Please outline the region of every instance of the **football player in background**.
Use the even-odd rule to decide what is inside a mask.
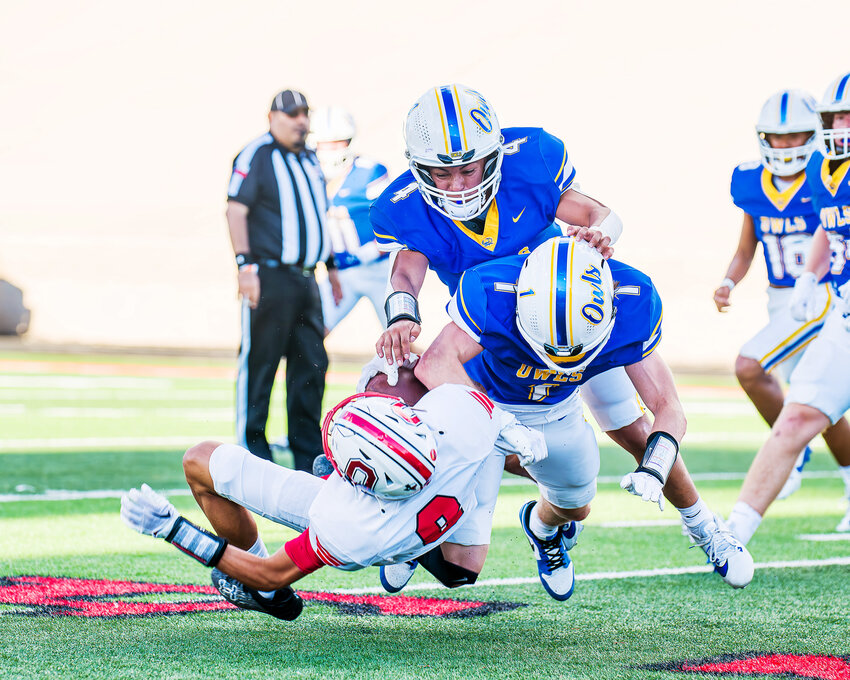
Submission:
[[[555,599],[568,600],[574,589],[574,567],[567,552],[575,545],[595,494],[600,455],[592,428],[584,418],[578,387],[593,376],[622,366],[655,419],[638,468],[621,480],[621,487],[663,508],[663,489],[673,468],[688,476],[677,451],[687,425],[669,368],[655,351],[661,339],[662,304],[649,277],[620,262],[605,259],[587,243],[560,236],[542,243],[529,255],[498,259],[477,265],[462,276],[447,309],[451,320],[417,363],[414,372],[427,387],[450,383],[482,386],[498,406],[514,414],[520,422],[544,434],[549,456],[526,467],[540,489],[540,500],[528,502],[520,511],[520,522],[533,548],[543,588]],[[732,587],[745,587],[753,577],[753,561],[747,552],[697,494],[692,507],[681,513],[690,536],[705,552],[715,569]],[[383,568],[384,579],[399,585],[405,575],[402,565]]]
[[[332,243],[339,285],[336,295],[330,280],[324,279],[318,283],[326,336],[349,314],[362,297],[370,300],[382,329],[386,327],[386,319],[383,305],[389,272],[389,254],[381,252],[376,244],[369,219],[369,207],[389,183],[387,168],[378,162],[353,153],[350,145],[356,133],[355,121],[346,110],[337,106],[317,108],[311,112],[308,144],[314,147],[325,178],[329,206],[326,218],[326,224]],[[288,448],[288,437],[284,434],[271,444],[278,452]]]
[[[791,314],[790,299],[795,281],[804,271],[812,237],[820,221],[813,205],[811,188],[806,182],[806,165],[817,145],[817,130],[820,125],[814,98],[800,90],[783,90],[771,96],[763,106],[756,126],[762,161],[739,165],[732,174],[731,191],[734,203],[745,212],[737,249],[721,283],[714,293],[716,308],[722,312],[730,305],[730,293],[751,267],[758,243],[762,245],[768,276],[768,324],[743,345],[734,365],[738,381],[764,420],[772,426],[782,409],[784,394],[777,375],[786,383],[805,348],[819,332],[833,303],[832,288],[825,279],[816,288],[817,308],[813,319],[797,321]],[[842,418],[822,434],[840,466],[850,466],[850,425]],[[799,454],[794,466],[777,498],[786,498],[800,487],[803,467],[812,452],[807,445]]]
[[[414,406],[408,405],[401,397],[369,392],[347,398],[328,413],[323,425],[323,446],[336,471],[325,479],[263,461],[239,446],[208,441],[189,448],[183,459],[185,475],[193,494],[216,533],[211,533],[182,518],[170,502],[145,485],[122,496],[121,517],[131,529],[166,540],[213,570],[212,582],[227,600],[241,608],[257,610],[288,621],[298,617],[304,604],[289,586],[324,565],[349,570],[419,558],[424,567],[449,588],[474,583],[487,555],[493,510],[505,459],[494,449],[497,439],[529,464],[546,456],[543,438],[500,409],[479,391],[458,385],[446,385],[426,394],[425,387],[413,380],[405,391],[384,386],[385,391],[405,395]],[[250,511],[302,533],[269,556]]]
[[[382,327],[386,327],[384,301],[389,270],[389,254],[378,250],[369,219],[369,207],[389,183],[387,168],[380,163],[352,153],[350,146],[356,132],[354,120],[343,108],[334,106],[314,110],[311,114],[311,131],[307,141],[314,145],[326,182],[329,205],[327,221],[343,294],[341,301],[334,301],[329,281],[320,285],[326,334],[331,332],[363,296],[369,299]]]
[[[850,243],[850,73],[845,73],[831,83],[817,108],[822,124],[819,134],[820,149],[812,153],[806,172],[815,210],[821,222],[813,237],[805,269],[795,283],[790,303],[792,314],[800,321],[813,321],[823,312],[822,301],[818,295],[818,283],[831,268],[832,285],[838,292],[838,298],[825,320],[821,331],[808,347],[791,375],[789,390],[783,407],[766,442],[760,449],[747,474],[738,499],[729,518],[730,527],[742,542],[747,543],[756,531],[767,509],[779,493],[800,451],[818,434],[837,422],[850,407],[850,270],[847,264],[847,247]],[[850,531],[850,468],[840,467],[849,509],[835,529],[841,532]]]
[[[495,111],[482,94],[460,84],[432,88],[419,98],[408,113],[404,130],[409,170],[393,181],[371,208],[370,216],[379,247],[395,253],[386,305],[389,325],[376,344],[377,355],[400,364],[409,358],[410,344],[421,333],[417,298],[429,265],[454,295],[460,276],[473,266],[499,257],[527,254],[539,244],[564,232],[555,220],[566,223],[566,233],[585,240],[607,257],[623,228],[616,214],[594,199],[579,192],[575,185],[576,173],[564,143],[539,127],[501,128]],[[615,367],[582,384],[581,395],[603,432],[640,462],[643,458],[652,426],[623,367]],[[664,489],[665,497],[692,521],[703,517],[699,495],[684,465],[676,464]]]

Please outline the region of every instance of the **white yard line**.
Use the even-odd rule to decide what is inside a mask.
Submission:
[[[81,500],[97,498],[119,498],[125,490],[75,490],[49,489],[42,493],[23,493],[0,494],[0,503],[7,502],[68,500]],[[681,523],[677,520],[654,520],[627,522],[614,522],[597,525],[606,528],[625,528],[655,526],[674,526]],[[695,473],[690,476],[695,482],[706,481],[716,481],[743,480],[745,473]],[[534,481],[524,478],[510,477],[502,480],[501,486],[524,486],[533,487]],[[837,478],[840,473],[828,471],[803,472],[803,479],[826,478]],[[162,440],[168,442],[177,442],[182,441],[177,439],[159,438],[150,437],[132,440],[151,444],[158,443]],[[602,476],[597,479],[600,484],[619,484],[621,476]],[[190,495],[187,488],[162,491],[167,495]],[[197,443],[197,438],[187,439],[180,445],[185,446]]]
[[[648,578],[712,572],[712,568],[706,564],[692,567],[666,568],[613,572],[601,572],[575,575],[577,581],[618,580],[633,578]],[[830,566],[850,566],[850,557],[837,557],[820,560],[779,561],[758,563],[754,565],[756,569],[793,569]],[[539,584],[538,577],[515,577],[516,578],[478,580],[475,584],[464,588],[509,586]],[[408,586],[403,589],[404,594],[421,591],[446,590],[440,583],[427,583]],[[342,594],[377,594],[386,592],[380,587],[351,589],[336,589],[328,592]]]

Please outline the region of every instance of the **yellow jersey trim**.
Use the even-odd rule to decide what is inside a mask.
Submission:
[[[498,241],[499,229],[499,215],[496,198],[494,198],[489,207],[486,215],[483,233],[479,235],[470,229],[460,221],[456,220],[452,220],[456,227],[471,239],[487,250],[493,252]]]
[[[839,166],[834,174],[830,175],[829,170],[829,159],[824,158],[821,168],[821,179],[824,185],[833,197],[835,196],[840,186],[850,169],[850,160],[846,160]]]
[[[779,191],[774,185],[772,181],[772,174],[764,167],[761,176],[761,184],[764,194],[779,211],[783,211],[787,206],[806,181],[805,171],[788,187],[783,191]]]

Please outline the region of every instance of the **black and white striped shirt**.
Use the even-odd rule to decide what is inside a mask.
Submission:
[[[318,261],[327,261],[331,251],[331,245],[325,229],[325,216],[328,206],[323,176],[314,153],[308,150],[295,153],[278,144],[270,133],[266,133],[246,146],[235,159],[228,189],[228,199],[248,206],[248,234],[252,257],[257,261],[272,260],[307,268],[313,268]]]

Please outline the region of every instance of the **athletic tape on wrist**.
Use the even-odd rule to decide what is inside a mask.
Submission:
[[[616,243],[623,231],[623,225],[622,221],[616,213],[612,211],[603,219],[598,228],[601,232],[610,239],[610,246]]]
[[[403,291],[395,291],[388,296],[385,302],[385,313],[388,319],[387,324],[388,326],[399,320],[410,320],[421,325],[417,299],[410,293]]]
[[[195,525],[180,515],[165,540],[208,567],[215,566],[222,556],[227,545],[227,539],[218,536]]]
[[[720,287],[725,287],[729,288],[730,292],[735,288],[736,284],[731,278],[727,277],[721,281]]]
[[[651,434],[647,442],[647,447],[643,459],[635,472],[645,472],[656,478],[664,485],[677,458],[679,445],[675,438],[665,432],[657,431]]]

